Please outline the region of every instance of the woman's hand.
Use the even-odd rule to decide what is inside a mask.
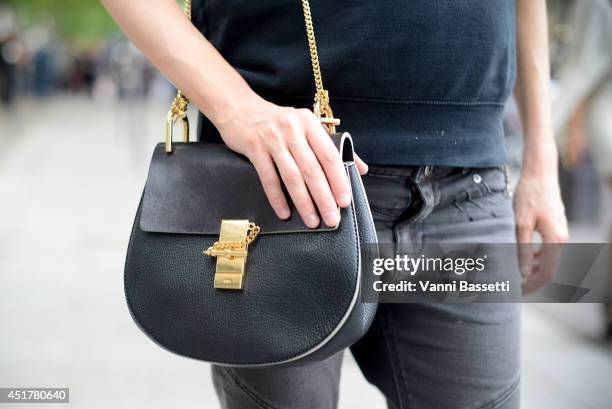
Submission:
[[[328,134],[312,112],[307,109],[299,109],[279,106],[256,97],[234,110],[231,117],[215,124],[224,142],[233,150],[246,156],[253,164],[261,180],[265,192],[271,205],[278,217],[285,219],[290,216],[290,210],[281,186],[282,181],[305,224],[312,229],[320,224],[319,213],[327,226],[334,227],[340,220],[338,207],[347,207],[351,200],[351,192],[341,156]],[[356,160],[359,171],[363,174],[367,171],[367,166],[360,160]]]
[[[523,278],[523,293],[528,294],[534,292],[548,283],[553,277],[557,269],[563,244],[567,242],[569,236],[564,206],[561,199],[559,187],[555,172],[546,173],[542,172],[536,174],[527,172],[523,174],[518,184],[514,198],[515,215],[519,248],[519,264]],[[542,244],[536,251],[533,247],[533,235],[536,230],[542,237]]]

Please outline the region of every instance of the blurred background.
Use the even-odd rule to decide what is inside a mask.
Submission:
[[[124,302],[122,272],[130,229],[154,145],[163,139],[165,114],[175,90],[122,35],[96,0],[1,0],[0,5],[0,225],[0,387],[71,387],[71,406],[81,408],[216,408],[208,365],[169,354],[150,342],[133,323]],[[573,242],[609,243],[611,218],[612,162],[612,6],[609,0],[549,0],[552,72],[553,114],[560,155],[561,184]],[[524,310],[523,337],[523,407],[529,409],[612,408],[612,310],[601,304],[526,304]],[[384,408],[382,396],[365,381],[347,353],[342,380],[340,408]],[[515,181],[520,168],[521,134],[516,109],[512,103],[508,105],[506,126]],[[601,276],[601,286],[611,286],[609,277]],[[195,112],[190,112],[191,120],[195,125]]]

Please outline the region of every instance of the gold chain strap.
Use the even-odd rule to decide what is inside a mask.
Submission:
[[[322,123],[328,127],[329,132],[335,133],[335,126],[340,124],[340,120],[333,117],[333,112],[329,103],[329,92],[324,88],[320,66],[318,52],[310,7],[309,0],[301,0],[310,55],[316,91],[315,92],[313,110],[316,116],[320,119]]]
[[[187,109],[189,101],[180,90],[177,89],[177,94],[172,102],[168,116],[174,119],[174,120],[186,118],[187,114]],[[183,11],[186,17],[191,21],[192,15],[192,0],[184,0],[184,6]]]
[[[301,0],[305,22],[306,31],[310,55],[314,79],[316,90],[316,94],[322,96],[326,91],[324,90],[320,66],[316,41],[309,2],[308,0]]]
[[[260,232],[260,227],[254,223],[250,222],[249,225],[247,235],[244,240],[238,241],[218,241],[216,242],[204,252],[207,255],[212,255],[212,251],[217,250],[235,250],[245,248],[254,241]]]

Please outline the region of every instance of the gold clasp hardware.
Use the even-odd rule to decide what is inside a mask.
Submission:
[[[320,120],[321,124],[325,126],[330,134],[336,133],[336,126],[339,126],[341,122],[339,118],[334,118],[333,112],[329,103],[329,96],[327,90],[323,90],[322,92],[317,92],[315,96],[315,101],[313,107],[313,111],[316,117]]]
[[[230,220],[224,219],[221,223],[219,241],[215,242],[212,246],[205,250],[203,254],[213,257],[217,257],[216,269],[214,279],[214,288],[225,289],[242,290],[244,277],[246,260],[248,252],[248,245],[254,241],[260,231],[260,227],[246,220]]]
[[[173,132],[174,124],[181,119],[183,123],[183,138],[185,143],[189,143],[189,123],[187,115],[187,108],[189,101],[180,91],[174,99],[166,118],[166,130],[165,153],[172,153]]]

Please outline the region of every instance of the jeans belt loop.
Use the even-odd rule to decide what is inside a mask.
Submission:
[[[414,183],[420,183],[427,179],[432,173],[433,169],[433,166],[418,166],[413,174],[410,178],[413,182]]]

